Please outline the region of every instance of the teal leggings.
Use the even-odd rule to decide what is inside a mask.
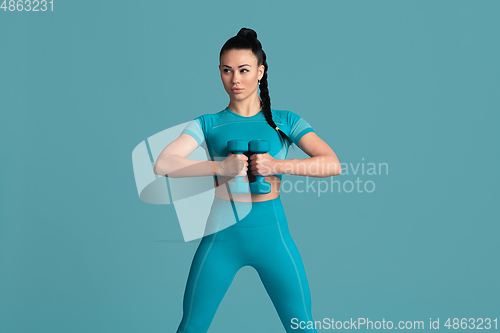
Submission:
[[[227,222],[229,217],[248,208],[249,213],[236,223],[219,231],[203,237],[195,253],[185,289],[182,320],[176,333],[203,333],[207,332],[220,304],[238,271],[245,266],[251,266],[257,271],[265,288],[273,303],[286,332],[318,332],[314,329],[298,329],[292,322],[312,321],[310,292],[303,264],[298,250],[290,234],[280,196],[275,199],[253,203],[229,201],[215,198],[207,223],[207,228]]]

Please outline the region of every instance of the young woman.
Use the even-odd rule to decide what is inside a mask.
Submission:
[[[319,138],[308,123],[294,112],[271,109],[267,78],[268,67],[265,54],[255,32],[250,29],[242,28],[237,35],[229,39],[221,49],[219,68],[223,85],[230,98],[229,105],[223,110],[214,114],[205,114],[192,121],[175,141],[171,142],[160,154],[155,164],[154,173],[168,177],[192,177],[213,175],[215,180],[215,197],[206,227],[214,228],[203,237],[194,256],[185,290],[182,320],[176,333],[198,333],[207,332],[221,302],[239,269],[248,265],[256,269],[266,289],[287,332],[317,332],[306,322],[312,322],[310,293],[307,278],[299,251],[290,235],[279,192],[282,174],[322,177],[328,177],[340,174],[340,164],[335,153],[323,140]],[[245,182],[251,182],[257,176],[264,176],[265,181],[271,183],[271,191],[266,194],[235,194],[228,190],[226,184],[236,176],[243,176]],[[237,155],[228,150],[227,141],[236,139],[247,141],[266,140],[271,143],[269,152],[256,154],[249,151]],[[212,160],[206,161],[191,160],[186,157],[204,142]],[[304,159],[286,159],[288,148],[293,142],[311,157]],[[240,218],[245,208],[248,214]],[[234,224],[228,223],[231,219],[236,220]],[[257,92],[260,87],[260,100]]]

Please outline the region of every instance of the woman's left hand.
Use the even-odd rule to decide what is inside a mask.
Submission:
[[[251,155],[248,161],[249,165],[249,169],[253,175],[267,176],[271,175],[278,174],[278,171],[276,170],[277,160],[273,158],[268,152],[260,154],[255,154]]]

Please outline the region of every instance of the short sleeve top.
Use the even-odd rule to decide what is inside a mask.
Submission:
[[[286,159],[288,151],[289,145],[286,140],[282,143],[278,131],[270,126],[266,120],[262,110],[253,116],[249,117],[242,116],[227,108],[214,114],[205,114],[198,117],[191,121],[182,132],[187,134],[195,138],[199,147],[202,143],[213,161],[222,161],[231,153],[227,148],[227,142],[236,139],[248,141],[255,140],[268,140],[271,144],[271,148],[268,153],[275,159]],[[305,120],[295,113],[287,110],[279,110],[271,109],[272,118],[277,126],[291,139],[294,144],[298,145],[299,140],[306,134],[313,131],[311,125]],[[249,157],[254,152],[243,152]],[[276,177],[282,178],[281,174],[277,174]]]

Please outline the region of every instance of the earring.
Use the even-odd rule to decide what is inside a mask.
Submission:
[[[260,85],[260,80],[258,80],[258,84]]]

